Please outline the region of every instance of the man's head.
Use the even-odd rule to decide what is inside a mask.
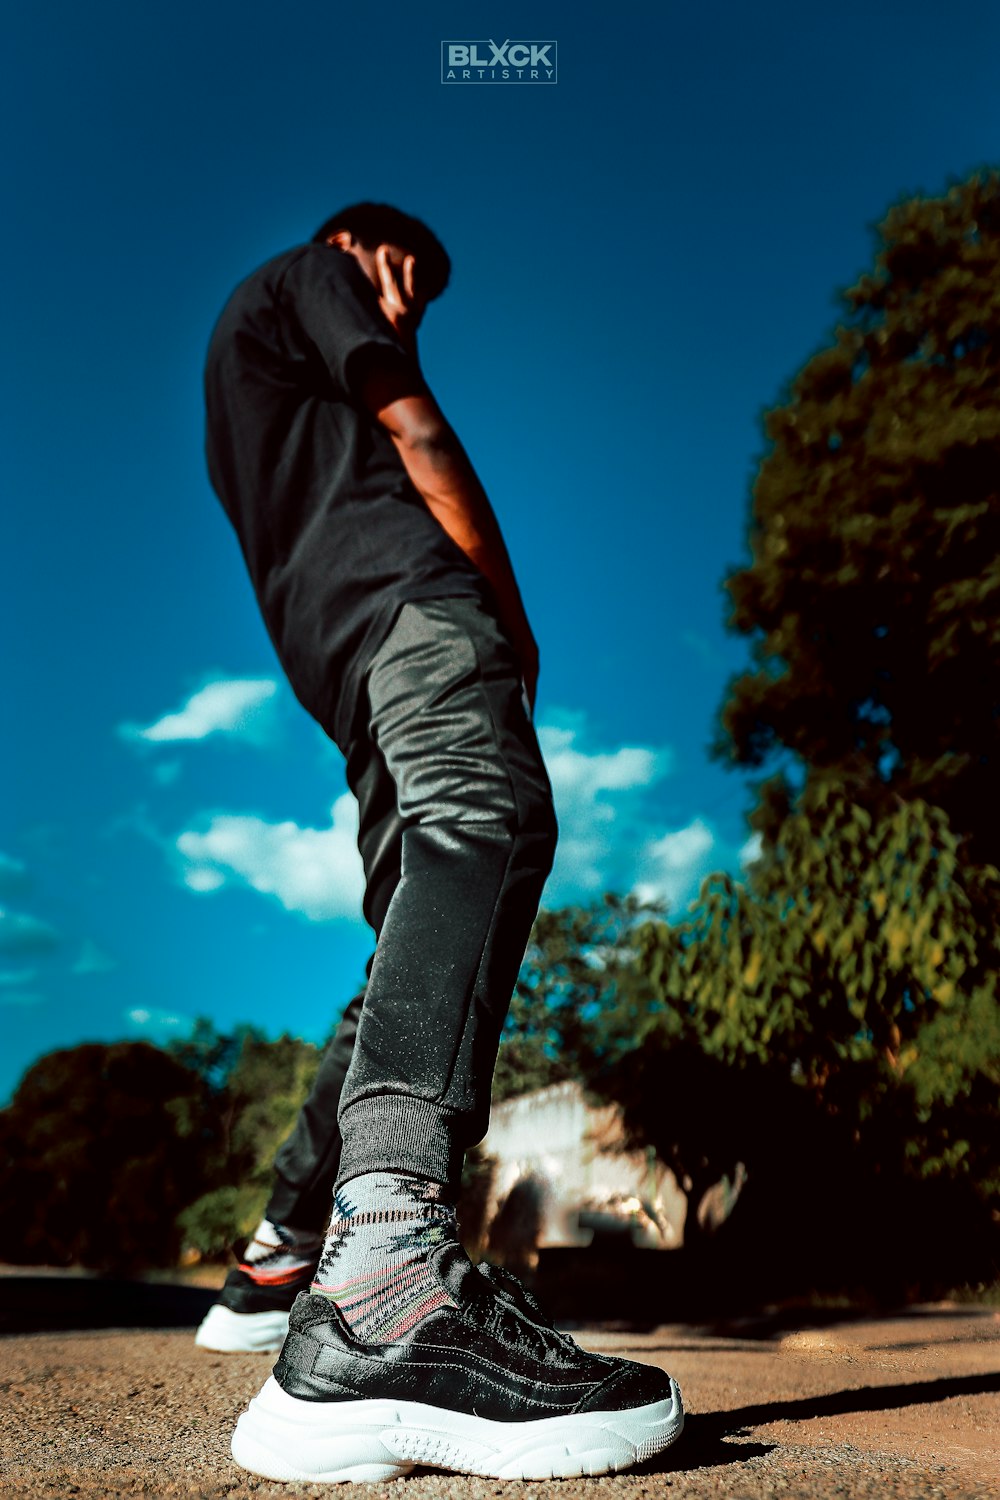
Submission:
[[[387,258],[401,280],[406,256],[413,256],[413,284],[421,309],[443,292],[449,283],[451,269],[450,257],[432,231],[421,221],[387,204],[364,202],[344,208],[325,221],[312,237],[313,242],[334,244],[355,257],[377,290],[381,287],[375,252],[385,245]]]

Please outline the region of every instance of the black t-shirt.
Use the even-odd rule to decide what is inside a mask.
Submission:
[[[212,331],[205,368],[206,454],[211,483],[235,528],[268,631],[295,695],[343,749],[355,723],[362,674],[406,600],[453,595],[478,596],[496,614],[496,602],[488,582],[433,516],[410,480],[389,434],[364,406],[358,393],[359,351],[382,345],[388,359],[415,362],[379,307],[378,293],[353,256],[332,246],[314,243],[292,249],[268,261],[236,287]]]

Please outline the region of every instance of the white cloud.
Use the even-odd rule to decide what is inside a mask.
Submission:
[[[20,953],[48,951],[59,943],[59,935],[49,924],[28,914],[14,912],[6,908],[0,908],[0,951]]]
[[[32,1006],[42,1003],[45,997],[39,992],[4,987],[6,988],[0,989],[0,1005],[7,1006]]]
[[[23,969],[21,970],[0,972],[0,987],[15,986],[23,986],[31,983],[38,977],[38,969]]]
[[[107,838],[112,838],[123,832],[135,833],[148,840],[169,855],[173,848],[174,841],[169,835],[162,833],[149,813],[148,803],[144,800],[134,804],[124,812],[112,816],[101,828],[102,835]]]
[[[584,714],[562,714],[557,722],[540,725],[537,733],[552,784],[560,833],[555,863],[542,899],[550,906],[588,899],[607,891],[633,892],[642,900],[665,902],[672,912],[695,896],[701,881],[724,853],[707,821],[695,815],[685,826],[663,829],[663,818],[655,804],[655,786],[674,769],[674,755],[670,747],[621,746],[599,749],[591,745]]]
[[[668,750],[655,751],[644,747],[622,746],[611,752],[584,751],[578,744],[583,730],[579,724],[573,727],[542,725],[538,731],[538,738],[556,798],[565,806],[585,806],[591,811],[597,806],[602,819],[614,818],[614,808],[605,801],[606,794],[647,786],[664,775],[670,768],[673,754]]]
[[[123,1018],[128,1024],[129,1029],[144,1039],[162,1042],[189,1032],[193,1029],[195,1022],[191,1017],[154,1008],[136,1007],[122,1012]]]
[[[606,889],[628,889],[633,880],[632,855],[636,839],[641,837],[647,790],[671,771],[674,753],[667,747],[655,748],[625,745],[609,750],[590,748],[584,715],[562,713],[557,721],[539,725],[537,734],[552,786],[559,831],[555,863],[545,889],[545,904],[553,905],[593,896]]]
[[[170,743],[202,740],[214,734],[243,738],[255,742],[267,742],[271,736],[272,703],[278,691],[278,683],[273,679],[227,679],[211,680],[188,697],[178,710],[166,714],[145,727],[129,723],[119,725],[118,732],[124,739],[142,743]]]
[[[349,791],[332,804],[330,825],[324,828],[302,827],[290,819],[275,824],[253,815],[215,814],[205,830],[184,830],[175,842],[183,861],[181,877],[193,891],[208,892],[230,885],[242,885],[274,898],[289,911],[299,912],[314,922],[341,918],[360,920],[364,883],[361,859],[357,847],[358,805]]]
[[[23,861],[0,851],[0,890],[7,891],[17,891],[23,889],[29,882],[27,868]]]
[[[662,899],[675,909],[709,871],[716,838],[702,818],[695,817],[689,824],[646,843],[637,854],[638,879],[634,888],[636,895],[645,900]]]
[[[618,745],[594,746],[584,714],[562,712],[536,728],[553,790],[559,831],[555,862],[542,899],[548,907],[585,900],[611,890],[665,902],[673,910],[696,895],[701,879],[735,852],[720,846],[708,821],[695,815],[683,826],[671,828],[655,804],[655,788],[673,769],[674,753],[669,746]],[[346,792],[333,803],[329,826],[302,826],[293,820],[271,821],[254,814],[214,813],[165,843],[185,886],[201,895],[236,886],[254,890],[313,921],[360,920],[365,878],[357,848],[358,809],[354,796]]]
[[[741,868],[744,870],[761,858],[763,847],[763,842],[761,834],[755,831],[747,839],[738,851],[738,857]]]
[[[79,975],[108,972],[118,967],[117,961],[100,949],[90,938],[84,940],[79,954],[72,967],[72,972]]]
[[[28,988],[38,976],[37,969],[21,969],[0,972],[0,1006],[31,1006],[43,1002],[44,996],[39,992]]]

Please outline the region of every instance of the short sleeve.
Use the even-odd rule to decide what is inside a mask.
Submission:
[[[318,350],[338,392],[351,401],[361,399],[357,384],[364,363],[361,351],[373,352],[380,346],[418,371],[414,360],[380,309],[376,290],[352,255],[331,246],[317,244],[309,246],[284,274],[279,295],[283,311]]]

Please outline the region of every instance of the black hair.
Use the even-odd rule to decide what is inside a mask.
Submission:
[[[372,251],[381,243],[395,244],[414,255],[418,263],[421,283],[427,288],[429,298],[436,298],[444,291],[450,279],[451,265],[450,257],[436,236],[424,222],[388,204],[368,202],[361,202],[344,208],[327,219],[312,236],[312,242],[323,243],[337,230],[346,230],[367,249]]]

